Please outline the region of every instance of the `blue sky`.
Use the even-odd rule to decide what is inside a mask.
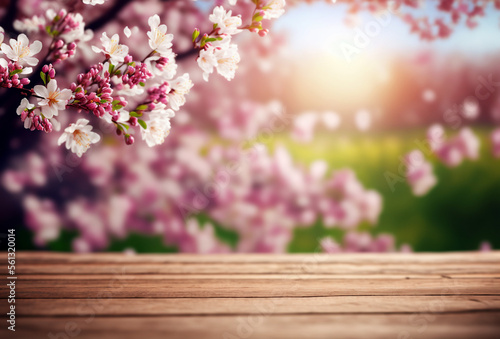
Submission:
[[[491,4],[487,9],[486,16],[478,20],[479,26],[472,30],[467,28],[463,22],[456,29],[453,35],[447,39],[442,39],[432,42],[421,41],[418,36],[409,32],[409,26],[393,15],[390,23],[381,29],[380,33],[371,39],[366,51],[375,53],[388,52],[395,52],[410,53],[424,49],[431,49],[443,53],[459,53],[474,57],[479,57],[483,55],[500,52],[500,11],[495,10]],[[330,4],[320,2],[309,5],[303,4],[288,8],[286,13],[276,21],[273,30],[284,30],[289,31],[293,48],[298,52],[305,51],[313,53],[324,52],[338,54],[342,53],[340,47],[342,42],[352,44],[355,34],[354,28],[346,26],[343,21],[346,16],[346,6],[342,4]],[[425,14],[431,17],[442,16],[435,8],[435,3],[433,2],[425,9],[420,10],[414,14],[420,15]],[[361,27],[375,18],[369,13],[363,13],[360,17]]]

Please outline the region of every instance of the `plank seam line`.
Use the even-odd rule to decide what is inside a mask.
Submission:
[[[78,297],[60,297],[56,298],[52,297],[27,297],[17,296],[16,299],[30,300],[43,299],[59,300],[84,299],[101,299],[105,300],[114,299],[246,299],[269,298],[316,298],[339,297],[414,297],[444,297],[442,298],[458,296],[491,296],[498,297],[500,294],[424,294],[392,294],[350,295],[343,294],[341,295],[331,295],[297,296],[209,296],[199,297],[185,296],[159,297],[157,298],[149,296],[143,297],[126,297],[106,298]]]
[[[400,312],[321,312],[304,312],[282,313],[277,312],[269,313],[248,313],[244,312],[226,313],[193,313],[151,314],[96,314],[95,317],[107,318],[114,317],[120,318],[124,317],[171,317],[175,316],[190,317],[200,316],[207,317],[240,316],[260,314],[267,316],[292,316],[315,315],[402,315],[419,313],[417,314],[440,315],[463,314],[486,313],[500,313],[500,308],[496,309],[485,309],[467,310],[438,312],[421,312],[417,310],[416,311]],[[89,315],[80,315],[63,314],[59,315],[19,315],[20,318],[87,318]]]

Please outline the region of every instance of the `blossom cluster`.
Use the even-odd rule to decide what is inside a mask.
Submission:
[[[209,19],[213,24],[213,30],[209,33],[201,34],[199,29],[195,29],[192,36],[193,45],[200,50],[198,59],[197,59],[199,67],[203,70],[203,78],[208,81],[209,76],[215,70],[229,81],[234,78],[237,66],[240,61],[237,45],[232,42],[232,36],[241,33],[244,29],[257,33],[262,37],[267,35],[268,30],[263,28],[262,23],[262,19],[270,19],[277,18],[284,13],[285,0],[257,0],[250,24],[243,26],[241,16],[232,16],[232,10],[227,11],[221,6],[215,7]],[[231,4],[236,4],[236,1],[232,1]]]
[[[428,141],[432,151],[436,154],[441,161],[448,166],[453,167],[458,166],[465,159],[476,160],[479,156],[480,141],[470,128],[466,127],[462,128],[455,137],[447,140],[445,134],[443,127],[439,125],[434,125],[429,128],[427,135]]]
[[[462,128],[456,136],[447,140],[444,128],[438,124],[430,126],[427,132],[427,140],[429,147],[429,151],[433,153],[442,163],[449,167],[455,167],[461,164],[464,159],[476,160],[479,156],[480,141],[470,128],[466,127]],[[419,150],[413,150],[405,156],[404,161],[406,168],[406,174],[407,180],[416,196],[421,196],[426,194],[430,189],[436,185],[437,179],[433,172],[433,167],[431,163],[426,160],[424,154]],[[494,154],[497,154],[497,147],[495,141],[495,131],[492,136]]]
[[[413,150],[405,156],[404,160],[406,167],[406,176],[411,188],[414,195],[419,196],[425,195],[428,191],[436,185],[437,179],[433,172],[433,167],[431,163],[426,160],[423,153],[419,150]]]
[[[173,145],[166,145],[160,157],[155,156],[153,148],[134,148],[129,153],[134,161],[126,160],[111,146],[102,146],[82,159],[82,167],[90,178],[91,186],[101,188],[100,197],[76,197],[63,203],[29,194],[24,195],[23,203],[31,209],[24,222],[34,231],[37,244],[42,246],[55,239],[63,227],[78,230],[79,236],[73,241],[73,250],[86,252],[105,249],[112,238],[121,238],[132,231],[154,234],[162,234],[167,244],[174,245],[182,252],[215,253],[232,251],[245,252],[285,252],[296,227],[308,226],[318,220],[329,226],[353,231],[361,222],[375,224],[381,211],[382,203],[379,193],[364,189],[351,171],[343,170],[327,175],[327,166],[322,162],[315,163],[308,169],[293,163],[286,149],[280,148],[271,154],[264,145],[256,145],[247,151],[234,148],[214,147],[206,157],[200,154],[205,139],[192,135],[188,138],[169,138],[170,143],[175,142],[177,151],[167,151]],[[27,190],[32,179],[28,173],[12,171],[3,179],[15,189]],[[240,234],[240,240],[234,247],[219,240],[215,234],[215,225]],[[201,213],[213,220],[200,223],[196,216]],[[34,187],[47,180],[45,175],[30,185]],[[236,163],[238,168],[232,171],[229,163]],[[216,172],[208,174],[204,168],[211,168]],[[113,180],[118,174],[123,179]],[[48,173],[37,168],[38,173]]]
[[[381,234],[377,236],[373,236],[367,232],[352,232],[352,231],[345,234],[342,245],[340,244],[330,237],[321,238],[320,244],[323,251],[327,253],[339,253],[346,252],[344,253],[359,252],[394,252],[396,249],[393,237],[389,234]],[[400,247],[400,252],[410,252],[411,248],[409,245],[405,244]]]
[[[83,15],[74,11],[74,5],[72,9],[46,10],[45,15],[36,15],[15,21],[13,25],[16,30],[40,36],[46,43],[36,40],[31,43],[27,35],[23,33],[8,43],[3,43],[5,32],[0,28],[1,48],[0,69],[0,87],[18,90],[24,97],[16,111],[27,129],[44,131],[48,133],[61,130],[60,112],[72,111],[89,113],[114,126],[116,133],[123,136],[126,144],[135,143],[134,130],[139,129],[142,138],[148,146],[155,146],[164,142],[171,128],[170,120],[186,102],[186,96],[193,85],[188,72],[177,78],[176,54],[172,50],[174,37],[162,22],[159,15],[153,14],[148,19],[149,30],[146,35],[150,50],[146,53],[139,53],[120,41],[120,34],[109,35],[104,31],[100,38],[100,44],[92,44],[94,32],[86,28]],[[242,27],[241,16],[232,16],[232,10],[226,11],[221,5],[215,8],[209,19],[213,24],[212,32],[199,37],[199,30],[195,30],[198,34],[193,34],[193,48],[201,50],[198,63],[204,72],[204,78],[208,81],[208,75],[215,69],[228,80],[233,79],[240,58],[237,45],[231,42],[231,36],[244,30],[257,31],[263,36],[267,32],[259,22],[263,19],[276,18],[282,14],[285,1],[255,0],[255,14],[250,25]],[[95,119],[78,119],[77,123],[70,123],[58,140],[58,144],[65,144],[67,149],[80,156],[102,138],[92,130]],[[76,56],[77,49],[94,60],[97,55],[105,59],[95,64],[76,76],[76,80],[67,84],[64,78],[64,87],[53,66]],[[123,35],[132,42],[140,32],[136,26],[131,30],[128,26],[123,29]],[[105,1],[85,0],[84,5],[103,5]],[[32,88],[25,87],[34,80],[36,85]],[[25,77],[33,72],[33,67],[37,67],[31,78]],[[40,61],[38,55],[43,50],[44,56]]]
[[[423,1],[396,1],[384,0],[366,1],[360,0],[350,1],[341,1],[347,3],[351,16],[347,18],[347,22],[353,22],[357,21],[353,17],[363,10],[376,14],[382,11],[388,10],[392,13],[400,17],[405,23],[409,25],[411,33],[417,34],[421,39],[430,41],[438,39],[448,38],[452,34],[455,27],[460,24],[464,23],[469,28],[475,28],[478,24],[478,18],[484,16],[486,7],[492,4],[498,10],[500,10],[500,2],[496,1],[472,1],[450,0],[439,0],[431,3]],[[433,18],[425,15],[421,16],[417,15],[419,9],[426,10],[426,6],[433,6],[439,15]]]

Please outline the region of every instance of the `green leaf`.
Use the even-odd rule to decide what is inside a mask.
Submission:
[[[138,119],[138,122],[140,126],[144,129],[147,129],[147,125],[146,122],[141,119]]]
[[[255,14],[252,19],[253,22],[259,22],[263,20],[263,16],[260,15],[260,12],[259,12]]]
[[[45,86],[46,84],[46,74],[44,72],[40,72],[40,76],[44,84]]]
[[[138,113],[134,111],[132,111],[128,114],[132,117],[142,117],[143,114],[142,113]]]
[[[112,107],[114,111],[118,110],[124,107],[120,103],[121,101],[119,100],[113,100],[112,103]]]
[[[197,29],[196,28],[192,34],[192,40],[193,42],[197,39],[200,34],[200,31]]]
[[[20,74],[22,71],[22,69],[18,69],[14,70],[9,73],[12,78],[13,75]]]
[[[144,104],[142,105],[141,105],[136,108],[138,111],[142,111],[147,109],[148,107],[148,105]]]
[[[145,83],[144,82],[140,82],[139,85],[143,87],[145,87]]]
[[[125,131],[129,129],[129,126],[125,124],[117,123],[116,124],[117,128],[124,132],[125,134]]]

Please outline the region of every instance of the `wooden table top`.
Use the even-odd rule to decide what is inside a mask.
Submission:
[[[171,255],[89,254],[30,252],[16,253],[16,282],[15,292],[16,332],[9,331],[5,320],[0,327],[0,338],[152,339],[161,338],[206,339],[267,338],[392,338],[399,339],[422,338],[500,338],[500,251],[487,253],[363,254],[342,254],[278,255],[240,254],[204,256],[180,254]],[[4,283],[0,288],[2,298],[0,309],[5,318],[10,306],[5,299],[11,288]],[[4,281],[10,278],[6,262],[0,268]]]

